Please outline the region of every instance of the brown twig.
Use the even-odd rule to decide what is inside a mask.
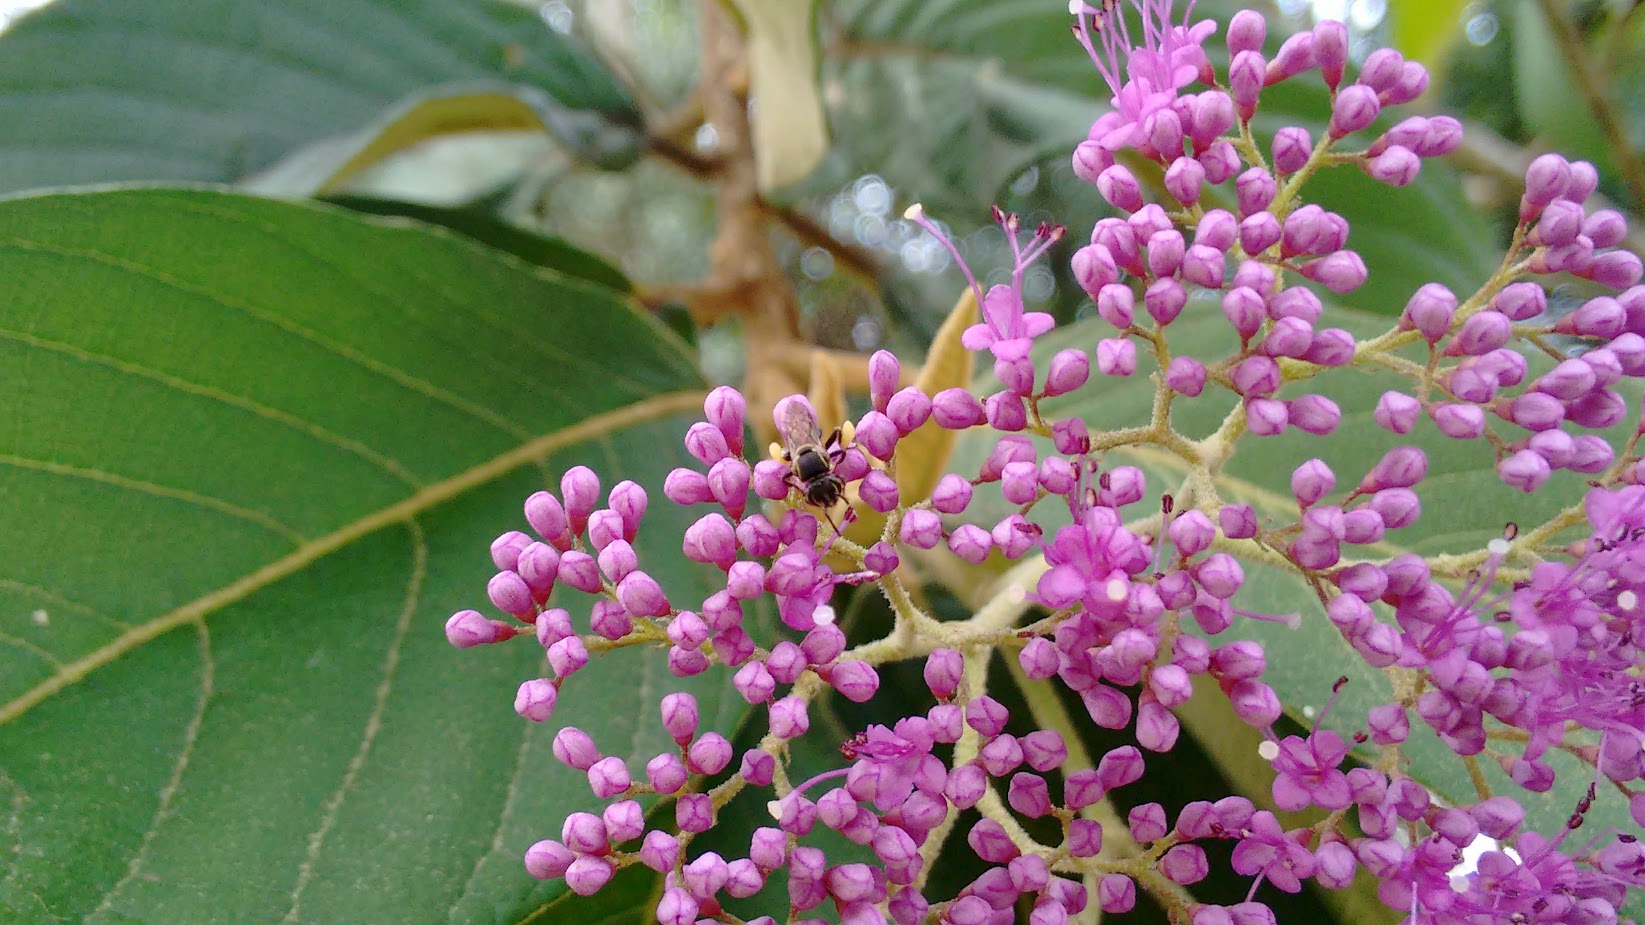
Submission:
[[[745,95],[744,43],[739,29],[718,0],[705,0],[700,4],[703,53],[701,90],[705,117],[717,129],[722,156],[717,173],[716,202],[718,232],[709,250],[711,270],[707,287],[720,289],[729,301],[722,309],[740,316],[748,364],[743,389],[753,408],[770,408],[784,395],[804,391],[803,384],[778,358],[795,344],[801,344],[797,300],[775,252],[758,192],[756,166]]]

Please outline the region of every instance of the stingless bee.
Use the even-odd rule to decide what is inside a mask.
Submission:
[[[845,455],[845,443],[849,442],[850,436],[842,436],[842,428],[835,428],[825,441],[815,414],[808,401],[797,395],[780,401],[775,416],[783,443],[771,443],[770,455],[791,467],[785,479],[809,504],[826,510],[841,500],[846,484],[834,470]]]

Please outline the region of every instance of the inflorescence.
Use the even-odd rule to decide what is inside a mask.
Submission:
[[[723,900],[762,897],[769,922],[810,921],[830,902],[843,923],[1007,923],[1026,905],[1033,925],[1058,925],[1090,906],[1122,914],[1145,892],[1177,921],[1213,925],[1272,923],[1260,889],[1343,888],[1368,873],[1382,902],[1421,923],[1614,923],[1629,889],[1645,888],[1645,848],[1628,832],[1576,832],[1595,800],[1627,800],[1635,823],[1645,826],[1645,485],[1633,438],[1619,451],[1597,433],[1628,416],[1622,381],[1645,377],[1645,289],[1621,214],[1588,205],[1599,181],[1593,166],[1548,153],[1530,164],[1516,228],[1498,271],[1471,294],[1423,284],[1390,330],[1368,339],[1329,325],[1328,301],[1354,292],[1368,277],[1344,218],[1301,198],[1319,169],[1350,168],[1397,188],[1461,142],[1461,124],[1445,116],[1380,120],[1427,88],[1425,68],[1387,49],[1371,52],[1350,82],[1347,28],[1325,21],[1264,55],[1265,19],[1244,10],[1227,27],[1228,71],[1218,74],[1203,48],[1217,27],[1155,0],[1087,6],[1076,0],[1074,34],[1112,90],[1113,105],[1073,153],[1073,169],[1114,207],[1073,256],[1072,271],[1113,334],[1087,349],[1035,350],[1052,317],[1024,309],[1022,273],[1065,233],[995,212],[1015,256],[1010,281],[985,289],[917,205],[907,215],[954,252],[982,311],[962,345],[990,357],[997,390],[903,388],[899,360],[883,350],[870,359],[871,406],[830,462],[855,507],[885,515],[880,537],[857,544],[797,492],[792,465],[748,452],[743,395],[716,388],[683,443],[700,468],[676,468],[661,488],[668,502],[705,511],[679,538],[685,557],[723,574],[723,587],[701,601],[672,599],[634,550],[651,496],[633,481],[609,488],[583,466],[525,501],[526,532],[498,536],[488,598],[507,620],[464,609],[445,628],[459,648],[534,635],[551,673],[520,685],[514,708],[529,721],[552,720],[562,687],[600,651],[659,645],[674,677],[724,671],[741,698],[766,712],[766,735],[743,752],[703,725],[691,694],[663,696],[659,719],[676,746],[633,769],[574,726],[555,735],[554,756],[585,775],[602,813],[574,813],[524,854],[527,871],[587,896],[635,863],[664,874],[658,922],[730,921]],[[1586,496],[1544,525],[1506,531],[1473,556],[1385,555],[1380,545],[1420,519],[1428,460],[1418,447],[1397,446],[1346,482],[1319,458],[1295,466],[1290,514],[1220,500],[1217,478],[1241,440],[1295,431],[1328,439],[1343,422],[1338,405],[1308,385],[1346,367],[1391,373],[1407,383],[1376,401],[1374,425],[1399,436],[1427,427],[1489,453],[1501,482],[1530,494],[1563,469],[1587,479]],[[1176,710],[1195,694],[1224,697],[1236,716],[1264,734],[1275,810],[1315,810],[1321,822],[1292,829],[1242,795],[1174,808],[1146,802],[1121,819],[1107,795],[1139,780],[1180,738]],[[1247,621],[1328,620],[1363,662],[1390,675],[1395,699],[1353,719],[1280,737],[1281,700],[1265,681],[1265,649],[1236,632]],[[858,703],[877,696],[881,664],[921,659],[929,700],[840,744],[840,767],[797,784],[786,775],[789,743],[812,732],[807,709],[829,690]],[[1094,757],[1037,716],[1016,718],[984,686],[993,654],[1014,659],[1023,679],[1073,692],[1096,727],[1129,732],[1134,742]],[[903,556],[1017,562],[970,620],[939,622],[904,588]],[[1106,432],[1041,410],[1043,400],[1098,386],[1091,374],[1134,376],[1143,353],[1156,368],[1151,419]],[[926,427],[996,433],[980,471],[944,474],[925,498],[900,495],[898,446]],[[1285,126],[1264,151],[1250,128],[1266,86],[1318,73],[1332,101],[1324,133]],[[1450,806],[1409,775],[1402,750],[1416,723],[1431,729],[1477,781],[1477,800]],[[689,849],[734,794],[764,787],[772,817],[737,858]],[[1514,793],[1551,790],[1557,752],[1575,759],[1588,790],[1562,829],[1533,831]],[[988,870],[954,896],[926,897],[926,875],[960,811],[981,814],[963,838]],[[896,627],[882,639],[848,639],[831,605],[838,584],[878,584],[895,610]],[[1240,608],[1245,563],[1290,570],[1318,593],[1282,615]],[[1206,844],[1232,843],[1231,868],[1251,883],[1245,903],[1197,903],[1186,889],[1210,874]],[[1167,494],[1104,452],[1129,445],[1173,453],[1190,474]],[[1217,302],[1230,330],[1211,353],[1176,353],[1172,324]],[[1176,429],[1172,409],[1206,395],[1232,395],[1234,407],[1214,433],[1194,438]],[[872,850],[879,864],[833,863],[811,837],[820,825]],[[765,600],[789,634],[756,640],[744,612]],[[1549,304],[1554,277],[1599,292],[1572,308]],[[998,492],[1014,512],[993,522],[977,513],[982,492]],[[774,410],[776,426],[817,412],[796,395]],[[1493,793],[1479,762],[1495,762],[1517,790]],[[1054,819],[1059,836],[1041,844],[1024,821]],[[672,814],[645,812],[654,797],[670,798]],[[786,896],[766,883],[785,870]]]

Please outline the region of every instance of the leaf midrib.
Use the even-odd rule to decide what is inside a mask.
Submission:
[[[137,624],[104,645],[71,662],[41,682],[0,707],[0,727],[16,719],[45,700],[89,676],[93,672],[175,628],[199,620],[301,570],[312,563],[384,527],[411,521],[416,515],[496,479],[520,467],[542,461],[561,449],[608,433],[700,407],[706,392],[693,390],[663,394],[591,416],[559,430],[533,438],[501,454],[418,490],[407,498],[360,517],[231,582],[163,614]]]

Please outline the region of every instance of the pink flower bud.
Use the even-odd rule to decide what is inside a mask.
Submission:
[[[1121,914],[1131,911],[1136,905],[1136,886],[1133,880],[1121,874],[1110,874],[1102,877],[1098,884],[1098,903],[1103,911],[1112,914]]]
[[[1019,772],[1012,777],[1008,787],[1008,803],[1014,810],[1028,818],[1039,818],[1049,814],[1052,810],[1052,805],[1047,784],[1043,777],[1025,772]]]
[[[1167,368],[1165,380],[1168,387],[1184,395],[1191,397],[1198,396],[1203,390],[1207,375],[1205,367],[1192,357],[1178,356],[1172,359]]]
[[[448,642],[456,648],[466,648],[496,642],[505,637],[499,632],[499,626],[507,627],[507,624],[495,623],[474,610],[464,610],[456,613],[448,619],[445,628]],[[508,635],[513,635],[511,626]]]
[[[1320,284],[1335,293],[1342,294],[1353,291],[1365,282],[1368,273],[1363,261],[1355,251],[1341,250],[1305,264],[1299,269],[1303,276]]]
[[[1275,58],[1268,66],[1265,81],[1265,85],[1271,85],[1311,69],[1315,66],[1312,33],[1295,33],[1285,41]]]
[[[915,387],[908,387],[893,394],[887,403],[885,415],[895,426],[898,436],[905,436],[924,424],[931,415],[932,401]]]
[[[1272,147],[1274,170],[1281,175],[1288,175],[1302,168],[1311,157],[1313,144],[1308,132],[1305,128],[1294,126],[1287,126],[1279,129],[1274,136]]]
[[[1188,295],[1180,282],[1173,278],[1162,278],[1149,285],[1144,296],[1144,307],[1155,321],[1162,326],[1170,323],[1176,319],[1186,305]]]
[[[879,679],[876,670],[866,662],[858,660],[847,660],[839,663],[833,668],[827,680],[845,698],[855,703],[864,703],[871,699],[879,688]]]
[[[572,540],[566,514],[558,499],[546,491],[539,491],[528,497],[525,503],[525,515],[528,522],[537,534],[561,551],[570,548]]]
[[[575,727],[564,727],[556,733],[552,746],[553,753],[558,760],[575,770],[586,771],[601,757],[591,738],[583,731]]]
[[[1327,20],[1317,23],[1313,31],[1313,43],[1315,58],[1320,68],[1326,84],[1331,90],[1336,90],[1341,81],[1348,55],[1348,29],[1341,21]]]
[[[1237,150],[1231,142],[1226,139],[1219,139],[1214,141],[1203,151],[1197,154],[1196,158],[1206,170],[1205,181],[1212,185],[1221,185],[1236,174],[1243,165]],[[1230,111],[1229,120],[1234,115]],[[1235,105],[1230,101],[1229,106]]]
[[[1384,103],[1390,105],[1398,105],[1410,102],[1420,97],[1428,88],[1430,77],[1426,68],[1418,62],[1406,61],[1402,66],[1399,77],[1393,86],[1383,91],[1380,97]]]
[[[1371,177],[1381,183],[1396,187],[1402,187],[1412,183],[1420,171],[1421,161],[1417,154],[1408,148],[1400,145],[1394,145],[1388,147],[1365,162],[1365,172]]]
[[[1323,460],[1312,459],[1305,462],[1294,470],[1291,477],[1291,486],[1294,496],[1300,507],[1309,507],[1330,493],[1334,488],[1336,483],[1335,476]]]
[[[1363,84],[1355,84],[1342,89],[1338,94],[1332,110],[1328,134],[1334,140],[1369,127],[1380,113],[1381,106],[1376,90]]]
[[[1319,436],[1325,436],[1333,432],[1341,420],[1341,411],[1335,402],[1324,396],[1316,394],[1302,395],[1287,404],[1287,418],[1290,424],[1305,432]]]
[[[1108,376],[1122,377],[1131,375],[1136,371],[1137,353],[1135,344],[1128,339],[1120,338],[1099,340],[1097,352],[1097,363],[1099,371]]]
[[[675,809],[676,821],[680,829],[685,832],[699,833],[711,828],[714,822],[714,813],[711,797],[707,794],[683,794],[677,800]]]
[[[1105,200],[1116,208],[1129,212],[1133,212],[1141,208],[1143,204],[1140,185],[1133,174],[1124,165],[1114,164],[1101,172],[1096,181],[1096,186]]]
[[[533,622],[536,615],[536,607],[530,588],[521,576],[511,571],[502,571],[493,576],[487,587],[488,598],[500,610],[526,622]]]
[[[1427,458],[1420,449],[1406,446],[1389,450],[1361,482],[1359,487],[1362,492],[1373,492],[1388,488],[1409,488],[1423,480],[1427,473]]]
[[[896,508],[899,500],[899,491],[895,480],[882,470],[875,469],[871,471],[859,484],[860,497],[873,510],[880,513],[886,513]]]
[[[1513,454],[1500,462],[1497,467],[1499,476],[1504,483],[1527,493],[1533,492],[1547,481],[1551,473],[1548,463],[1540,454],[1528,449]]]
[[[1266,210],[1278,192],[1277,180],[1267,171],[1258,167],[1253,167],[1238,176],[1235,182],[1240,216],[1245,217]]]
[[[1206,170],[1200,162],[1190,157],[1178,157],[1167,170],[1163,181],[1167,191],[1183,205],[1188,206],[1198,202],[1206,177]]]
[[[527,872],[535,878],[543,880],[556,879],[564,876],[572,863],[577,857],[576,853],[559,842],[551,840],[544,840],[534,843],[524,854],[524,862]]]
[[[521,716],[535,722],[543,722],[551,717],[557,703],[557,688],[551,679],[535,679],[527,681],[520,685],[515,700],[515,710]]]
[[[950,388],[938,393],[933,399],[932,418],[943,428],[956,430],[975,426],[984,422],[985,416],[981,401],[964,388]]]
[[[1262,14],[1256,10],[1242,9],[1234,15],[1229,22],[1226,38],[1227,49],[1232,56],[1244,51],[1253,51],[1260,50],[1266,38],[1266,23]]]
[[[587,776],[592,792],[601,799],[609,799],[625,792],[632,782],[625,764],[620,758],[606,757],[597,762],[588,769]]]

